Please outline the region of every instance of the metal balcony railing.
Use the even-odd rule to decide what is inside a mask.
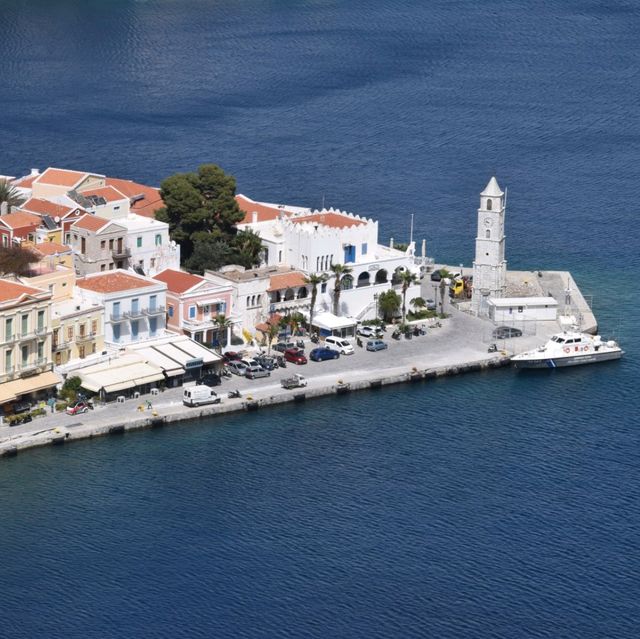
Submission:
[[[144,308],[143,313],[147,315],[156,315],[165,314],[166,311],[165,306],[157,306],[153,307]]]
[[[127,317],[122,313],[111,313],[109,317],[111,322],[121,322],[126,321]]]
[[[80,334],[76,336],[76,342],[84,342],[92,340],[96,337],[96,333],[94,332],[87,332],[89,333]]]
[[[128,258],[131,256],[131,252],[129,248],[125,247],[115,247],[111,252],[113,257],[116,259]]]
[[[143,317],[144,316],[143,309],[139,308],[137,309],[133,309],[124,312],[124,316],[129,319],[138,319]]]

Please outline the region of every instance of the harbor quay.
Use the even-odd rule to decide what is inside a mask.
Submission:
[[[288,363],[286,368],[276,368],[269,377],[251,380],[235,375],[214,389],[221,398],[221,403],[194,408],[185,407],[182,402],[183,386],[118,402],[97,405],[94,410],[80,415],[51,414],[18,426],[0,426],[0,457],[14,456],[21,450],[39,446],[58,445],[73,441],[203,418],[220,417],[232,412],[254,410],[289,402],[301,402],[314,398],[377,388],[404,382],[418,382],[433,378],[508,366],[510,355],[535,347],[543,342],[559,328],[556,322],[538,322],[520,337],[493,341],[497,343],[498,352],[487,351],[492,338],[493,323],[447,306],[448,318],[441,320],[428,320],[416,323],[426,327],[426,334],[410,338],[391,339],[391,326],[385,335],[386,350],[371,352],[356,346],[354,355],[343,355],[339,359],[298,365]],[[307,387],[289,390],[281,388],[281,380],[295,373],[303,374],[308,383]],[[238,398],[228,399],[228,392],[238,389],[242,395]],[[315,345],[305,340],[306,350]]]

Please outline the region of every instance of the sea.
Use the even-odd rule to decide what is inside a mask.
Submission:
[[[258,200],[317,207],[323,204],[380,220],[380,241],[408,241],[412,213],[415,239],[439,262],[471,264],[479,194],[493,174],[507,190],[507,253],[510,269],[569,269],[592,302],[602,335],[619,337],[626,352],[623,361],[569,370],[525,372],[502,370],[377,391],[28,452],[0,463],[0,637],[9,639],[198,638],[635,638],[640,636],[640,445],[638,409],[638,282],[640,238],[640,5],[635,0],[348,0],[0,0],[0,173],[19,175],[49,166],[86,170],[158,185],[166,177],[213,161],[237,178],[238,191]]]

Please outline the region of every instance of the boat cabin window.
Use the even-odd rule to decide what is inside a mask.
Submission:
[[[562,337],[558,336],[554,336],[550,339],[552,339],[552,341],[559,343],[564,343],[564,339]]]

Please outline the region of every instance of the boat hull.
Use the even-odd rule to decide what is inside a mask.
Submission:
[[[581,355],[547,358],[532,358],[528,359],[512,360],[513,365],[517,368],[527,369],[542,368],[546,369],[551,368],[557,368],[597,363],[603,361],[616,360],[621,358],[623,354],[622,350],[597,353],[592,353]]]

